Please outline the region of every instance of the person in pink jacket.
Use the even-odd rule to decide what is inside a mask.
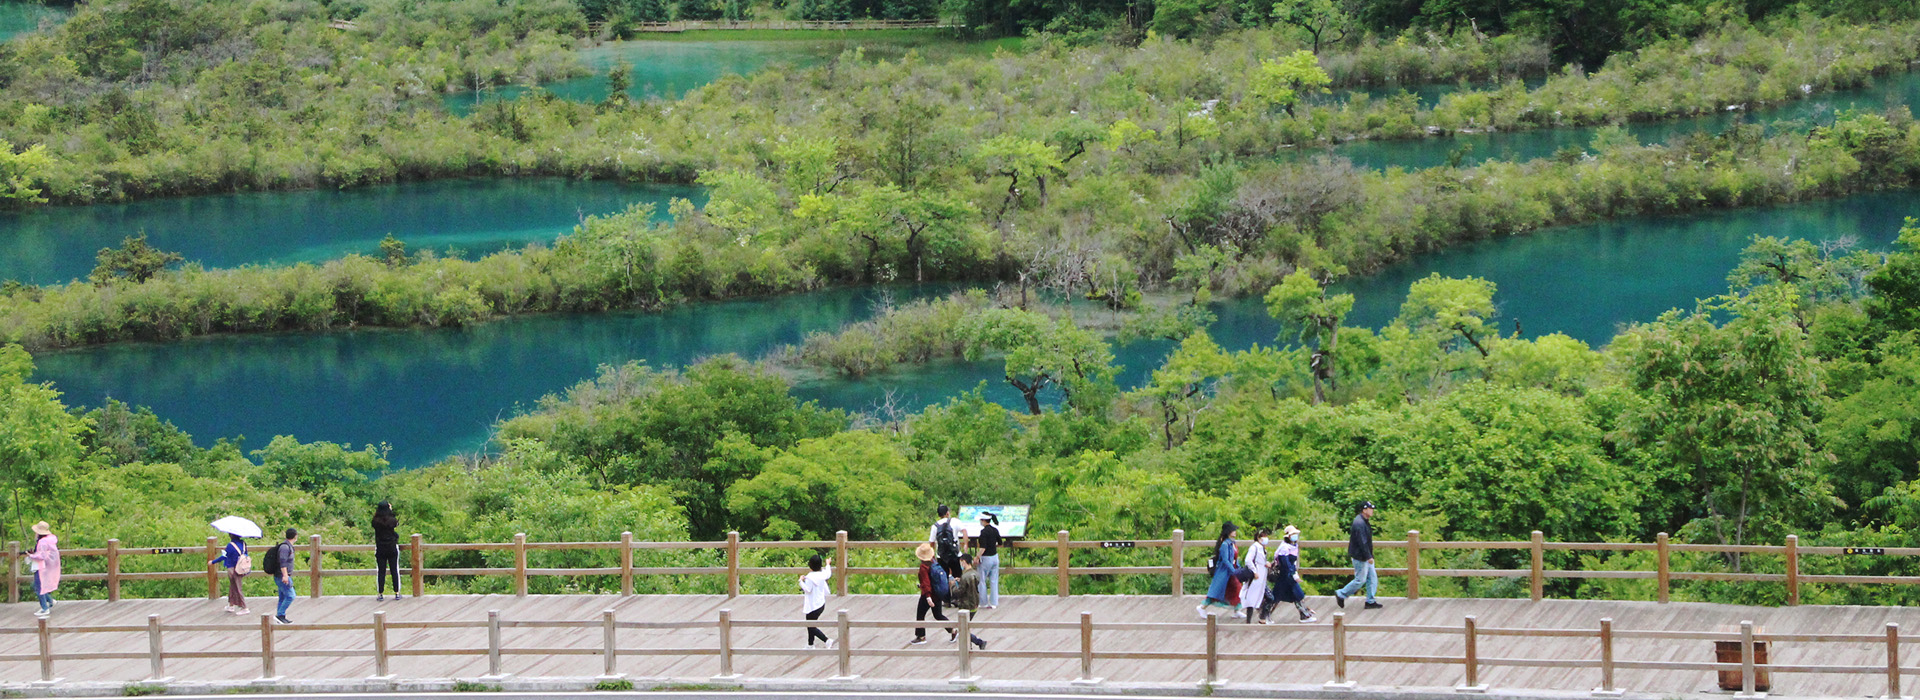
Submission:
[[[52,603],[52,594],[58,587],[61,575],[61,559],[58,547],[58,538],[52,534],[49,524],[45,520],[35,524],[31,529],[36,535],[36,540],[31,550],[27,554],[32,566],[35,590],[40,607],[35,616],[44,618],[50,615]]]

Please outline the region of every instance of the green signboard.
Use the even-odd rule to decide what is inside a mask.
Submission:
[[[1003,537],[1012,538],[1025,538],[1027,529],[1030,506],[1026,505],[964,505],[959,507],[956,517],[967,537],[977,536],[980,531],[979,516],[984,512],[991,512],[998,517],[997,528]]]

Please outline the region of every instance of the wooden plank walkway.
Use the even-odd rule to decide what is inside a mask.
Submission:
[[[602,611],[612,609],[620,621],[711,621],[731,609],[735,670],[746,677],[821,681],[837,674],[837,658],[825,650],[814,655],[764,655],[742,650],[791,650],[803,647],[803,629],[741,626],[739,620],[799,620],[800,596],[445,596],[383,602],[344,596],[297,600],[289,616],[300,623],[367,623],[375,611],[385,611],[388,624],[418,621],[485,622],[488,610],[499,610],[501,620],[573,620],[595,624],[573,628],[504,628],[503,647],[536,650],[503,658],[504,670],[518,677],[589,677],[601,674]],[[1385,599],[1386,610],[1346,609],[1348,654],[1457,658],[1463,654],[1462,634],[1371,633],[1366,625],[1425,625],[1461,629],[1465,615],[1474,615],[1480,627],[1598,630],[1600,618],[1611,617],[1615,631],[1673,630],[1722,631],[1735,640],[1740,620],[1753,620],[1761,633],[1884,635],[1887,622],[1920,631],[1920,609],[1892,607],[1751,607],[1715,604],[1551,600]],[[54,633],[54,652],[147,652],[147,617],[158,613],[166,625],[251,623],[251,631],[167,632],[165,652],[252,652],[253,659],[170,659],[166,675],[185,681],[251,680],[260,676],[258,613],[272,611],[272,599],[253,598],[253,617],[239,618],[222,612],[223,599],[58,602],[51,625],[138,626],[143,632]],[[1078,596],[1004,598],[1001,608],[983,613],[979,622],[1036,621],[1078,622],[1084,610],[1097,622],[1197,622],[1194,597]],[[374,675],[373,636],[364,630],[311,630],[298,625],[276,628],[277,675],[290,679],[356,679]],[[1006,650],[1078,651],[1078,630],[979,630],[991,650],[974,655],[973,671],[985,679],[1066,681],[1079,677],[1079,658],[1006,658]],[[954,650],[936,628],[925,647],[908,647],[909,629],[854,629],[854,650],[889,650],[890,657],[853,656],[853,671],[866,679],[945,679],[957,671]],[[1326,653],[1331,646],[1333,600],[1322,597],[1312,601],[1323,623],[1248,626],[1221,619],[1221,653]],[[1349,676],[1362,687],[1450,688],[1464,679],[1460,664],[1361,662],[1351,662]],[[1597,659],[1596,638],[1483,636],[1478,639],[1479,658]],[[1595,668],[1486,667],[1479,680],[1494,688],[1589,691],[1600,682]],[[1773,664],[1886,665],[1885,645],[1866,643],[1774,643],[1770,652]],[[1790,696],[1878,696],[1886,690],[1884,674],[1775,674],[1772,694]],[[1095,660],[1094,673],[1114,682],[1193,683],[1205,677],[1204,661]],[[1319,684],[1332,679],[1331,663],[1223,661],[1220,676],[1234,683]],[[1204,632],[1140,629],[1096,632],[1097,651],[1204,651]],[[718,655],[672,657],[621,656],[618,670],[632,677],[703,681],[719,672]],[[1710,640],[1615,639],[1617,661],[1713,662]],[[1711,671],[1619,670],[1616,685],[1631,692],[1689,693],[1715,690]],[[391,671],[400,678],[474,678],[487,672],[485,655],[393,657]],[[486,628],[388,630],[391,650],[485,649]],[[849,596],[830,599],[821,626],[832,636],[834,611],[846,608],[853,620],[911,620],[914,600],[904,596]],[[145,660],[61,660],[55,674],[71,682],[135,682],[149,675]],[[718,631],[709,629],[619,630],[620,648],[718,649]],[[39,678],[38,661],[0,661],[0,682],[25,682]],[[32,603],[0,606],[0,629],[33,628]],[[0,634],[0,656],[37,654],[36,634]],[[321,650],[353,650],[361,656],[297,656]]]

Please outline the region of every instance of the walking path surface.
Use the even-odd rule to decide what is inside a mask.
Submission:
[[[1724,630],[1734,640],[1741,620],[1752,620],[1760,632],[1883,635],[1888,621],[1920,630],[1920,609],[1891,607],[1754,607],[1697,603],[1427,598],[1415,601],[1387,599],[1384,611],[1347,607],[1347,654],[1460,657],[1463,635],[1365,631],[1365,625],[1427,625],[1459,629],[1468,614],[1483,628],[1598,629],[1600,618],[1612,617],[1614,630]],[[741,626],[739,620],[799,620],[800,596],[442,596],[381,602],[361,596],[299,600],[289,615],[299,624],[363,623],[382,610],[389,621],[479,621],[498,609],[502,620],[598,620],[611,608],[621,621],[713,621],[722,609],[732,610],[735,671],[748,679],[825,680],[837,674],[836,656],[767,656],[739,650],[802,648],[804,629]],[[1004,597],[1000,609],[982,612],[979,621],[1078,621],[1083,610],[1097,622],[1197,622],[1193,597],[1138,596]],[[502,669],[516,677],[592,677],[601,674],[601,628],[504,628],[503,647],[540,650],[504,656]],[[1077,651],[1079,631],[1062,630],[981,630],[991,650],[973,658],[973,672],[986,681],[1069,681],[1081,675],[1077,655],[1032,660],[997,655],[1007,650]],[[221,612],[222,600],[61,601],[51,625],[144,625],[153,613],[169,625],[254,623],[272,600],[253,599],[253,617],[239,618]],[[309,629],[297,624],[276,629],[277,674],[288,679],[361,679],[375,674],[372,659],[298,655],[313,650],[371,650],[374,642],[366,630]],[[900,657],[853,656],[853,671],[867,680],[944,679],[956,673],[954,654],[937,628],[926,647],[907,647],[910,629],[854,629],[855,650],[900,650]],[[260,675],[258,626],[251,630],[167,632],[166,653],[220,651],[257,654],[235,659],[169,659],[166,674],[180,681],[248,681]],[[1248,626],[1221,619],[1220,653],[1326,653],[1331,646],[1332,599],[1313,600],[1321,623]],[[1464,680],[1460,664],[1353,662],[1348,675],[1362,688],[1451,688]],[[1478,639],[1479,658],[1597,659],[1596,638],[1483,636]],[[1599,684],[1594,668],[1489,667],[1480,671],[1480,682],[1496,689],[1547,689],[1585,693]],[[1093,670],[1110,683],[1194,684],[1206,676],[1203,661],[1099,659]],[[1222,661],[1219,676],[1234,683],[1319,685],[1333,678],[1330,662]],[[1778,674],[1771,689],[1776,696],[1878,696],[1885,691],[1885,675]],[[1886,665],[1884,643],[1773,644],[1772,664]],[[618,671],[632,677],[704,682],[719,672],[719,659],[711,654],[700,656],[621,656]],[[1099,651],[1205,651],[1203,631],[1098,630],[1094,644]],[[1683,694],[1714,691],[1714,675],[1705,671],[1619,670],[1615,685],[1635,693]],[[1616,639],[1618,661],[1714,662],[1712,644],[1707,640]],[[487,672],[487,658],[470,656],[394,656],[390,671],[400,679],[476,678]],[[911,620],[915,600],[908,596],[831,597],[822,626],[832,635],[834,611],[845,608],[854,620]],[[390,629],[390,649],[487,648],[487,629]],[[56,675],[71,683],[140,681],[149,674],[145,661],[61,660]],[[621,648],[718,648],[717,631],[709,629],[619,630]],[[147,652],[145,631],[54,635],[54,652]],[[0,682],[23,683],[39,678],[37,661],[0,662]],[[37,634],[0,634],[0,656],[38,653]],[[0,628],[33,628],[32,604],[0,606]]]

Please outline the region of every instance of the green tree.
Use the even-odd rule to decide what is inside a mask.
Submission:
[[[389,268],[405,267],[410,262],[405,243],[389,233],[382,240],[379,245],[381,256]]]
[[[85,455],[81,440],[89,428],[87,421],[68,412],[51,384],[30,382],[34,367],[31,356],[17,345],[0,345],[0,488],[6,488],[9,510],[2,538],[25,539],[26,523],[41,517],[54,517],[53,498],[64,486]]]
[[[956,334],[967,342],[967,358],[978,359],[990,351],[1004,353],[1005,380],[1022,394],[1032,415],[1041,415],[1040,393],[1050,387],[1059,387],[1069,405],[1082,412],[1102,408],[1115,389],[1111,350],[1103,339],[1064,318],[1056,322],[1042,314],[1018,309],[993,309],[967,317]]]
[[[633,84],[634,66],[623,60],[610,67],[606,74],[608,85],[608,93],[605,103],[611,105],[621,105],[630,102],[629,92]]]
[[[1920,221],[1909,217],[1896,242],[1896,250],[1887,255],[1884,265],[1866,279],[1873,295],[1864,303],[1869,317],[1879,327],[1890,331],[1920,330]]]
[[[1246,100],[1262,109],[1280,107],[1290,114],[1303,93],[1326,92],[1331,79],[1319,65],[1314,53],[1306,50],[1300,50],[1278,60],[1270,59],[1263,61],[1249,81]]]
[[[1232,369],[1232,360],[1203,329],[1186,337],[1160,368],[1153,371],[1150,382],[1142,391],[1157,403],[1162,413],[1163,448],[1171,450],[1177,439],[1191,433],[1200,414],[1208,409],[1220,382]]]
[[[1412,284],[1397,320],[1416,333],[1440,339],[1438,343],[1443,349],[1456,342],[1463,342],[1485,357],[1490,354],[1491,341],[1498,336],[1490,321],[1496,311],[1492,300],[1497,288],[1492,282],[1478,278],[1447,278],[1434,273]]]
[[[16,153],[10,142],[0,138],[0,200],[5,200],[14,204],[43,203],[49,200],[42,196],[43,188],[48,172],[55,165],[44,144],[36,144]]]
[[[119,248],[103,248],[98,251],[96,265],[89,276],[89,280],[96,285],[105,285],[122,279],[135,283],[146,282],[170,265],[184,259],[180,254],[157,249],[148,244],[146,235],[143,231],[137,236],[126,237]]]
[[[1817,363],[1811,359],[1793,313],[1794,292],[1785,285],[1767,285],[1748,294],[1711,299],[1690,315],[1674,311],[1618,340],[1628,387],[1644,399],[1622,414],[1620,437],[1626,445],[1643,448],[1651,459],[1686,471],[1675,487],[1697,495],[1699,508],[1690,529],[1695,537],[1732,545],[1778,535],[1833,505],[1831,490],[1820,475],[1834,458],[1819,447],[1817,426],[1823,390]],[[1714,324],[1715,313],[1732,315],[1724,325]],[[1739,557],[1730,555],[1729,563],[1738,569]]]
[[[1831,471],[1836,494],[1853,507],[1864,503],[1895,484],[1920,478],[1920,331],[1909,331],[1892,337],[1880,345],[1882,358],[1860,390],[1838,401],[1820,423],[1820,433],[1837,459]]]
[[[752,531],[773,539],[833,539],[836,531],[845,530],[852,539],[884,539],[898,537],[909,530],[921,514],[924,495],[906,484],[911,466],[896,444],[884,436],[868,431],[850,431],[823,438],[803,440],[788,450],[773,450],[757,475],[737,482],[727,490],[727,505],[734,518]]]
[[[1311,37],[1312,53],[1319,56],[1325,43],[1342,41],[1353,31],[1354,19],[1345,1],[1327,0],[1281,0],[1272,6],[1272,15],[1277,21],[1297,27],[1304,31]]]
[[[1338,391],[1336,365],[1341,323],[1353,307],[1355,299],[1351,294],[1329,295],[1328,290],[1335,273],[1327,272],[1317,279],[1307,270],[1301,269],[1289,274],[1282,282],[1269,290],[1264,299],[1269,315],[1281,322],[1283,329],[1294,333],[1298,341],[1312,349],[1309,370],[1313,378],[1314,404],[1326,403],[1326,384]]]
[[[980,144],[975,154],[986,172],[1008,178],[1006,196],[994,218],[996,222],[1001,220],[1009,206],[1021,198],[1019,186],[1022,179],[1035,182],[1041,205],[1045,206],[1047,199],[1047,176],[1064,168],[1059,151],[1050,144],[1002,133]]]

